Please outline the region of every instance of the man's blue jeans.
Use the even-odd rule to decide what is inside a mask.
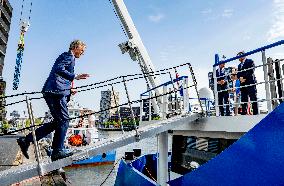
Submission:
[[[64,142],[67,130],[69,126],[69,117],[67,105],[67,96],[56,94],[49,93],[45,93],[44,98],[50,110],[52,117],[53,115],[53,119],[50,123],[46,123],[40,127],[35,131],[37,141],[41,139],[49,134],[54,131],[55,131],[55,133],[53,139],[52,147],[54,151],[58,151],[64,149]],[[33,133],[29,133],[26,137],[27,142],[31,142],[33,141],[32,134]]]

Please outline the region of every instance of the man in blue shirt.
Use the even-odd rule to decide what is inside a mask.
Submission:
[[[226,111],[226,116],[228,116],[230,115],[229,104],[229,93],[227,89],[228,88],[227,81],[227,77],[225,71],[225,64],[220,64],[218,69],[216,71],[217,84],[218,96],[218,103],[221,117],[225,115],[224,110],[224,105],[225,103]]]
[[[66,152],[64,149],[64,142],[67,130],[69,126],[69,115],[68,111],[67,104],[71,95],[77,93],[71,89],[71,84],[74,79],[78,80],[87,78],[90,76],[87,74],[80,74],[76,76],[74,72],[75,60],[80,57],[84,53],[86,46],[81,40],[75,40],[70,43],[69,51],[63,53],[57,58],[47,79],[44,85],[42,90],[43,96],[50,110],[53,119],[50,123],[46,123],[35,130],[36,136],[37,141],[41,139],[49,134],[54,131],[55,131],[52,144],[52,149],[53,149],[51,157],[52,161],[55,161],[72,155],[72,152]],[[28,149],[30,144],[33,140],[32,133],[31,133],[26,136],[17,139],[18,145],[19,145],[24,156],[29,160]]]
[[[249,97],[251,102],[252,102],[253,115],[257,115],[258,113],[258,103],[256,102],[257,100],[257,91],[255,83],[256,83],[256,80],[254,72],[255,69],[254,68],[255,66],[254,61],[245,57],[240,57],[242,58],[239,58],[240,63],[238,66],[238,71],[237,75],[239,80],[240,80],[241,90],[241,102],[245,102],[242,105],[242,115],[246,115],[247,113],[247,109],[248,97]],[[242,51],[237,54],[239,56],[244,54],[246,54]],[[242,87],[242,86],[246,86],[247,87]]]

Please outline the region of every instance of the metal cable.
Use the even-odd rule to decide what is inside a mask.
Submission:
[[[109,0],[109,2],[116,17],[119,21],[119,24],[126,38],[128,39],[128,36],[123,26],[117,13],[115,9],[114,10],[114,6],[111,0]]]
[[[162,96],[171,94],[181,90],[172,90],[174,91],[170,91],[164,94],[154,96],[146,98],[136,100],[129,102],[124,103],[113,107],[109,107],[109,108],[90,113],[81,115],[82,116],[73,117],[68,119],[69,121],[74,119],[87,117],[88,116],[96,114],[112,109],[118,108],[122,106],[125,106],[130,104],[139,103],[145,100],[149,100],[159,98],[157,97],[162,97]],[[26,127],[21,129],[15,130],[11,132],[4,134],[0,134],[0,136],[8,135],[14,133],[14,132],[18,132],[35,127],[40,126],[45,124],[46,123],[41,123],[41,124],[33,126]],[[195,86],[196,85],[193,85],[182,88],[183,89],[185,89],[190,88]]]
[[[81,86],[73,88],[72,89],[78,89],[82,88],[96,85],[101,84],[121,78],[126,77],[134,77],[140,75],[144,75],[142,76],[130,79],[125,80],[126,82],[134,80],[140,79],[151,76],[162,75],[169,73],[168,72],[164,72],[176,67],[171,67],[173,68],[164,69],[156,71],[161,73],[155,73],[157,74],[146,73],[148,74],[147,76],[144,74],[136,74],[124,76],[121,76],[107,80],[96,83]],[[84,89],[83,89],[76,92],[81,92],[93,90],[95,89],[113,85],[118,84],[124,82],[122,81],[118,81],[116,82],[107,84],[95,87]],[[41,93],[43,92],[28,92],[30,93],[24,92],[26,93],[23,93],[7,96],[0,97],[0,100],[6,98],[11,97],[15,97],[25,95],[29,95]],[[19,103],[23,102],[26,100],[22,100],[20,101],[19,101],[7,104],[0,106],[0,108],[4,108],[4,107],[13,105]],[[43,93],[56,93],[60,91],[69,90],[71,89],[64,89],[65,90],[53,91],[48,91]],[[188,63],[180,65],[179,66],[179,67],[190,64]],[[34,99],[40,99],[44,97],[39,97],[41,98],[31,98]]]
[[[20,21],[19,21],[21,24],[23,12],[24,3],[24,0],[22,2],[22,3],[20,15]]]
[[[75,89],[83,88],[96,85],[101,84],[115,80],[120,78],[125,77],[139,76],[143,75],[144,78],[144,75],[149,76],[147,75],[151,76],[151,74],[156,73],[162,72],[174,69],[175,68],[179,68],[183,66],[188,65],[188,63],[186,63],[173,67],[167,68],[153,72],[142,74],[141,73],[137,74],[131,74],[123,76],[120,76],[106,80],[96,83],[85,85],[72,88]],[[27,92],[15,94],[4,96],[0,96],[0,99],[20,96],[27,95],[38,94],[43,92],[39,91],[35,91],[33,92]],[[64,90],[60,90],[60,91],[71,90],[69,89],[62,89]],[[49,92],[52,93],[56,93],[56,91],[54,92]]]

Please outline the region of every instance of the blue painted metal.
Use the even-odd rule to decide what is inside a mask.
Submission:
[[[114,150],[112,151],[110,151],[106,153],[106,157],[104,158],[103,159],[102,155],[97,155],[87,159],[72,163],[74,164],[72,165],[82,165],[93,164],[97,164],[109,162],[115,162],[116,155],[116,151]]]
[[[217,54],[215,54],[215,64],[219,64],[219,55]]]
[[[120,163],[117,174],[115,182],[115,186],[124,186],[128,185],[143,186],[155,186],[156,184],[154,181],[144,175],[136,169],[129,164],[127,164],[123,159]]]
[[[251,55],[258,52],[265,51],[267,49],[268,49],[284,44],[284,40],[281,40],[279,41],[266,46],[261,47],[257,49],[251,51],[239,56],[233,57],[229,59],[225,60],[222,60],[217,63],[216,62],[216,55],[218,55],[217,53],[215,56],[215,64],[212,66],[218,66],[220,64],[227,63],[231,61],[237,60],[237,59]]]
[[[13,86],[13,90],[17,90],[18,88],[19,83],[20,75],[22,60],[23,56],[24,48],[19,48],[17,51],[17,55],[15,69],[14,75]]]
[[[236,142],[216,157],[200,167],[200,168],[177,179],[169,182],[170,186],[200,185],[198,186],[213,185],[224,186],[231,185],[229,186],[250,185],[284,185],[284,131],[284,102],[269,114],[252,129]]]
[[[169,85],[182,80],[186,78],[188,78],[188,76],[182,76],[180,77],[179,77],[173,80],[174,81],[169,81],[158,86],[148,90],[147,91],[142,93],[142,94],[139,95],[141,96],[146,96],[146,92],[147,93],[161,87]]]

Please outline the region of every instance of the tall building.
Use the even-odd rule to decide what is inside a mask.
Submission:
[[[110,90],[106,90],[108,91],[101,91],[100,109],[101,111],[100,117],[100,121],[102,122],[106,121],[118,112],[118,108],[108,109],[112,107],[117,107],[115,106],[119,105],[119,92],[113,92]]]
[[[2,76],[3,69],[4,65],[4,60],[6,52],[7,45],[9,34],[10,27],[12,14],[12,10],[13,10],[8,0],[0,0],[0,76]]]
[[[6,82],[4,81],[2,76],[4,64],[4,59],[5,57],[8,40],[10,27],[11,23],[12,13],[13,8],[11,6],[8,0],[0,0],[0,117],[0,121],[3,121],[5,119],[6,115],[6,111],[4,106],[2,105],[5,105],[5,99],[1,99],[1,96],[4,96],[5,94]]]
[[[120,107],[120,113],[121,119],[130,119],[132,118],[131,113],[130,107]],[[140,114],[140,107],[132,107],[133,114],[135,118],[139,118]]]

